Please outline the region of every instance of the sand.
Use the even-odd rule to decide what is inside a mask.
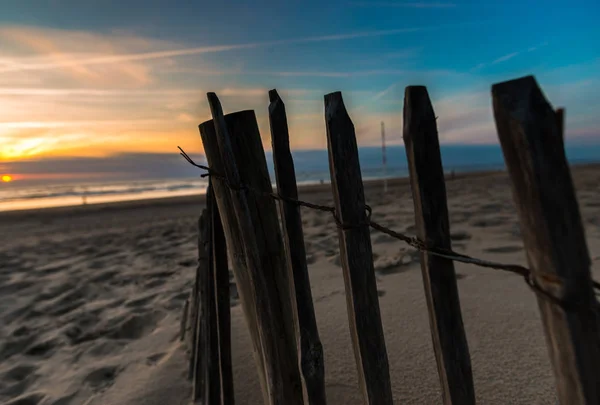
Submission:
[[[187,364],[178,336],[181,307],[192,286],[196,256],[196,223],[204,202],[201,196],[184,198],[0,214],[0,404],[38,405],[170,405],[190,403],[190,386],[185,377]],[[462,310],[471,353],[478,404],[554,404],[554,385],[534,295],[518,276],[457,263]],[[424,404],[440,403],[440,394],[417,253],[403,244],[377,232],[371,232],[378,286],[395,403]],[[320,335],[324,346],[328,403],[333,404],[361,404],[349,334],[336,230],[329,214],[302,209],[310,275]],[[517,219],[505,173],[457,177],[447,183],[453,245],[457,251],[496,261],[526,264]],[[261,397],[248,331],[236,295],[231,297],[234,381],[237,404],[260,404]],[[587,166],[573,169],[595,277],[600,279],[600,166]],[[413,204],[406,180],[393,181],[387,195],[382,195],[381,183],[371,182],[367,188],[367,201],[373,208],[373,218],[387,226],[410,234],[414,233]],[[328,185],[306,188],[300,197],[318,203],[332,203]]]

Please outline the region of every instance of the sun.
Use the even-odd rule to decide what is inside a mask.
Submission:
[[[1,178],[2,182],[6,182],[7,183],[12,181],[13,180],[12,176],[8,175],[3,175]]]

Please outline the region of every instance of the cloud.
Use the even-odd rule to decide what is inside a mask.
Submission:
[[[499,57],[492,61],[488,63],[480,63],[470,70],[472,71],[476,71],[488,66],[494,65],[505,62],[514,58],[520,55],[536,51],[541,48],[549,44],[545,42],[538,45],[529,47],[525,50],[518,51],[509,53],[500,57]]]
[[[361,7],[378,8],[380,7],[385,8],[389,7],[396,8],[405,8],[428,9],[441,9],[454,8],[457,6],[455,3],[439,2],[350,2],[349,4],[352,6]]]
[[[491,62],[492,65],[495,64],[503,62],[511,59],[520,54],[520,52],[515,52],[508,54],[501,57]]]
[[[101,34],[83,31],[28,27],[24,26],[2,26],[0,30],[0,45],[3,49],[3,57],[0,64],[0,72],[5,76],[10,75],[11,81],[22,76],[32,76],[31,71],[41,71],[54,70],[41,77],[46,80],[50,79],[56,82],[62,81],[63,85],[73,82],[105,86],[109,85],[133,88],[147,85],[153,82],[152,66],[134,61],[128,61],[99,65],[87,65],[78,61],[85,60],[92,60],[110,55],[128,52],[132,50],[141,51],[174,45],[164,41],[112,34]]]
[[[88,57],[68,57],[62,54],[55,55],[54,60],[40,63],[4,63],[5,67],[0,67],[0,73],[19,71],[44,70],[63,68],[69,68],[74,72],[90,75],[85,66],[120,64],[126,62],[134,62],[220,52],[286,45],[340,41],[362,38],[390,36],[405,33],[443,29],[459,26],[484,24],[485,20],[477,22],[393,29],[355,32],[281,40],[222,45],[217,45],[144,52],[126,53],[116,53],[113,49],[98,56]],[[9,39],[21,44],[28,45],[40,51],[55,52],[60,49],[53,42],[43,38],[43,31],[28,28],[11,27],[0,29],[0,38]],[[93,34],[80,33],[80,42],[93,43],[90,39],[94,38]]]

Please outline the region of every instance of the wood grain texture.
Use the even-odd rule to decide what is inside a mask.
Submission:
[[[578,205],[556,113],[545,98],[534,77],[528,76],[522,78],[493,85],[492,92],[494,115],[498,134],[512,184],[513,195],[519,216],[527,257],[535,282],[545,291],[569,306],[568,310],[542,294],[537,296],[551,361],[556,379],[556,384],[560,403],[565,405],[600,404],[600,331],[598,319],[598,304],[593,292],[590,271],[590,260]]]
[[[280,215],[282,219],[282,230],[287,259],[288,271],[293,277],[293,286],[295,294],[294,323],[299,355],[306,404],[315,405],[326,404],[323,348],[319,337],[313,303],[307,263],[302,221],[299,206],[290,202],[279,200]],[[270,100],[269,113],[274,165],[278,193],[282,196],[294,199],[298,199],[298,192],[294,164],[289,145],[289,134],[285,106],[276,90],[270,90],[269,95]]]
[[[426,88],[422,86],[410,86],[406,88],[404,102],[404,124],[403,135],[409,168],[418,237],[432,246],[451,250],[451,245],[446,190],[435,115]],[[470,356],[462,317],[455,271],[453,261],[421,252],[421,266],[425,289],[433,345],[442,391],[443,403],[447,405],[462,405],[475,404],[475,396]]]
[[[206,199],[207,203],[208,225],[208,242],[207,246],[208,254],[208,267],[206,272],[202,275],[201,288],[200,292],[203,293],[200,298],[202,301],[204,316],[204,326],[202,329],[206,335],[203,341],[202,356],[204,360],[202,367],[204,367],[204,395],[194,399],[202,399],[201,403],[205,405],[217,405],[221,404],[221,387],[219,349],[219,328],[217,314],[217,297],[215,273],[216,267],[214,232],[213,226],[215,223],[214,218],[215,214],[214,210],[215,200],[213,189],[209,182]]]
[[[253,189],[268,192],[272,190],[256,117],[253,111],[244,111],[224,116],[219,100],[214,93],[208,93],[208,98],[215,125],[217,141],[222,163],[230,186],[230,194],[238,224],[238,230],[243,242],[242,251],[246,259],[246,269],[255,294],[249,298],[256,309],[258,334],[260,339],[260,353],[264,360],[264,370],[266,378],[266,395],[270,404],[302,404],[302,387],[298,366],[293,321],[289,316],[292,312],[292,297],[289,278],[286,270],[285,255],[275,203],[270,196],[256,193],[239,187],[241,183]]]
[[[231,326],[229,273],[226,241],[217,203],[213,193],[211,197],[212,240],[213,262],[213,275],[216,305],[216,326],[218,346],[218,374],[220,378],[220,387],[219,403],[223,405],[231,405],[235,404],[234,395],[231,344]]]
[[[212,177],[211,181],[225,235],[228,255],[231,259],[234,274],[242,307],[251,337],[254,358],[257,364],[257,370],[265,402],[268,403],[266,394],[267,390],[263,356],[262,356],[255,299],[256,294],[253,281],[247,267],[242,236],[239,230],[239,226],[233,202],[232,193],[223,180],[218,177]],[[199,128],[206,156],[210,167],[217,173],[224,173],[223,163],[217,141],[216,130],[212,119],[201,124]]]
[[[349,227],[339,230],[340,255],[345,284],[347,306],[351,335],[358,372],[359,382],[365,403],[374,405],[393,404],[388,361],[380,314],[369,227],[367,221],[366,207],[354,127],[344,105],[340,91],[325,96],[325,116],[332,187],[336,211],[340,220]]]
[[[196,354],[196,344],[198,329],[198,319],[199,297],[198,292],[201,275],[207,265],[207,257],[203,249],[204,243],[206,237],[205,233],[205,227],[206,215],[204,209],[198,219],[197,225],[197,237],[198,262],[196,267],[194,285],[191,294],[191,301],[189,307],[187,324],[190,331],[186,337],[186,346],[189,351],[189,356],[188,379],[193,380]]]
[[[198,251],[199,258],[197,272],[196,310],[195,312],[194,327],[191,362],[192,366],[192,401],[204,399],[207,382],[207,356],[206,356],[208,332],[207,318],[208,314],[206,297],[208,293],[208,287],[207,282],[210,269],[210,254],[208,250],[208,242],[210,238],[210,214],[208,209],[204,209],[199,220]]]

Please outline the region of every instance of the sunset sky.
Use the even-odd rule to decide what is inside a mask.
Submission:
[[[205,92],[216,91],[227,113],[242,109],[256,109],[263,138],[268,139],[268,89],[277,88],[286,102],[293,148],[324,148],[323,94],[341,89],[357,131],[360,146],[379,143],[380,120],[385,122],[390,143],[401,143],[402,92],[407,84],[426,84],[434,103],[442,143],[497,143],[491,111],[490,87],[493,83],[534,73],[553,105],[567,107],[567,139],[571,142],[600,142],[600,39],[600,4],[597,0],[555,1],[349,1],[275,1],[41,0],[3,0],[0,16],[0,173],[15,174],[15,178],[71,176],[128,167],[142,162],[160,165],[165,153],[174,154],[178,145],[193,153],[203,152],[196,125],[210,117]]]

